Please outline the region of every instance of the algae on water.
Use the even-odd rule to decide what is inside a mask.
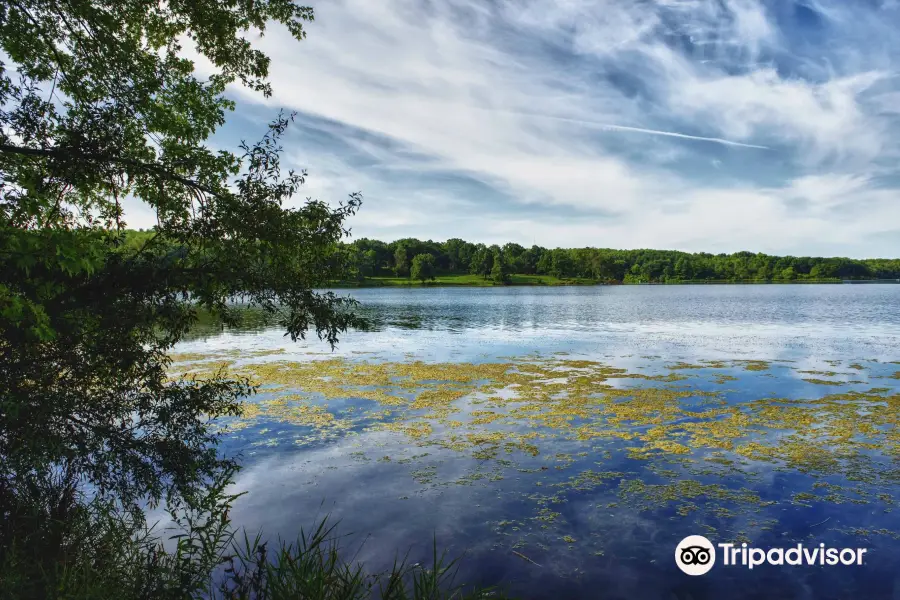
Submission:
[[[750,360],[668,364],[669,373],[646,375],[600,362],[573,359],[563,354],[544,359],[532,356],[478,364],[403,362],[334,358],[289,362],[271,354],[252,357],[222,354],[177,356],[171,377],[210,377],[220,372],[246,377],[266,391],[246,403],[241,417],[220,419],[225,433],[277,422],[309,431],[293,441],[302,444],[358,432],[389,432],[403,437],[407,446],[431,449],[395,463],[408,466],[411,482],[426,488],[447,485],[490,485],[510,476],[534,478],[527,499],[534,504],[534,524],[542,529],[558,524],[560,512],[553,509],[574,494],[593,493],[605,495],[604,503],[644,511],[671,511],[673,518],[688,519],[713,530],[720,524],[758,513],[777,503],[794,506],[874,502],[886,507],[900,476],[896,463],[900,455],[900,393],[892,387],[842,391],[830,389],[860,383],[806,378],[827,393],[806,398],[764,397],[736,402],[724,385],[772,368],[769,362]],[[722,478],[749,486],[758,476],[760,465],[812,479],[808,490],[795,490],[785,498],[765,498],[748,487],[727,486],[708,480]],[[478,468],[443,480],[431,452],[471,458]],[[353,460],[392,462],[392,457],[355,452]],[[847,485],[821,481],[823,477],[842,478]],[[806,371],[798,374],[834,376],[838,373]],[[608,464],[632,464],[634,468],[602,468]],[[761,518],[753,521],[759,527],[770,526]]]

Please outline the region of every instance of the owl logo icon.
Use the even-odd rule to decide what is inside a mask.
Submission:
[[[714,545],[706,537],[696,535],[685,537],[677,546],[675,552],[675,562],[682,572],[692,576],[702,575],[710,571],[714,565],[716,557]]]

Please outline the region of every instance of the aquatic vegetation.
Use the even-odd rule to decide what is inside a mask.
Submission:
[[[748,371],[763,371],[767,370],[771,367],[771,363],[769,361],[749,360],[742,360],[738,361],[732,361],[736,363],[742,364],[744,369]]]
[[[678,362],[666,365],[666,368],[674,370],[679,369],[685,370],[688,369],[724,369],[729,367],[729,364],[724,361],[716,360],[710,360],[708,361],[702,361],[697,364]]]
[[[279,422],[311,432],[295,439],[300,444],[355,432],[391,432],[406,440],[407,447],[423,447],[441,457],[469,457],[477,468],[445,478],[434,462],[410,469],[411,480],[428,488],[450,485],[490,485],[511,475],[533,477],[526,499],[534,504],[534,518],[516,529],[516,535],[529,535],[530,527],[557,528],[563,516],[554,506],[566,503],[572,495],[591,493],[607,508],[624,507],[640,511],[669,511],[673,518],[690,519],[709,532],[742,519],[760,531],[773,525],[758,514],[774,504],[801,506],[877,503],[889,509],[890,492],[900,481],[896,460],[900,455],[900,391],[887,387],[801,398],[771,396],[736,402],[725,388],[708,389],[739,379],[728,371],[765,378],[770,362],[745,360],[668,364],[669,372],[650,375],[562,354],[547,358],[532,356],[480,363],[385,362],[372,359],[327,358],[295,362],[278,359],[255,362],[218,354],[208,360],[192,355],[173,366],[173,376],[207,377],[222,369],[265,387],[266,397],[245,404],[242,416],[226,421],[227,431]],[[812,478],[809,489],[794,490],[786,498],[765,498],[752,489],[762,465],[775,472],[799,473]],[[352,460],[415,465],[429,453],[400,457],[353,452]],[[804,381],[833,388],[861,382],[809,378]],[[840,375],[831,371],[794,371],[800,374]],[[724,371],[700,378],[684,372]],[[824,477],[841,478],[841,483],[822,481]],[[753,534],[731,531],[735,539]]]
[[[830,380],[826,380],[815,378],[803,378],[804,382],[820,385],[844,385],[849,382]]]

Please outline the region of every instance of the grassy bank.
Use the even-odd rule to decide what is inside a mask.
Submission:
[[[512,274],[507,284],[500,284],[479,275],[467,274],[438,275],[433,281],[422,282],[404,277],[370,277],[360,282],[342,282],[334,286],[339,288],[372,287],[471,287],[516,286],[560,286],[583,285],[598,285],[603,282],[587,278],[560,278],[549,275],[534,275]],[[692,280],[660,282],[616,282],[616,285],[695,285],[782,284],[843,284],[841,279],[806,279],[784,280],[755,280]]]
[[[498,284],[479,275],[465,274],[457,274],[455,275],[439,275],[432,281],[423,282],[402,277],[373,277],[367,278],[362,282],[342,282],[339,287],[447,287],[452,286],[489,287],[497,285],[543,286],[592,285],[597,284],[594,280],[582,278],[569,278],[563,279],[548,275],[524,275],[518,274],[510,275],[509,284]]]

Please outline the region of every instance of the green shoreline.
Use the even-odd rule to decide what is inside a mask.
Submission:
[[[546,286],[564,286],[627,285],[631,286],[646,285],[749,285],[755,284],[774,285],[819,284],[899,284],[899,280],[852,280],[830,279],[766,280],[705,280],[654,282],[615,282],[611,283],[582,278],[574,279],[557,278],[549,275],[511,275],[509,283],[499,283],[474,275],[444,275],[436,277],[434,281],[422,282],[401,277],[376,277],[357,282],[340,281],[331,287],[338,289],[353,288],[401,287],[500,287],[529,286],[537,287]]]

